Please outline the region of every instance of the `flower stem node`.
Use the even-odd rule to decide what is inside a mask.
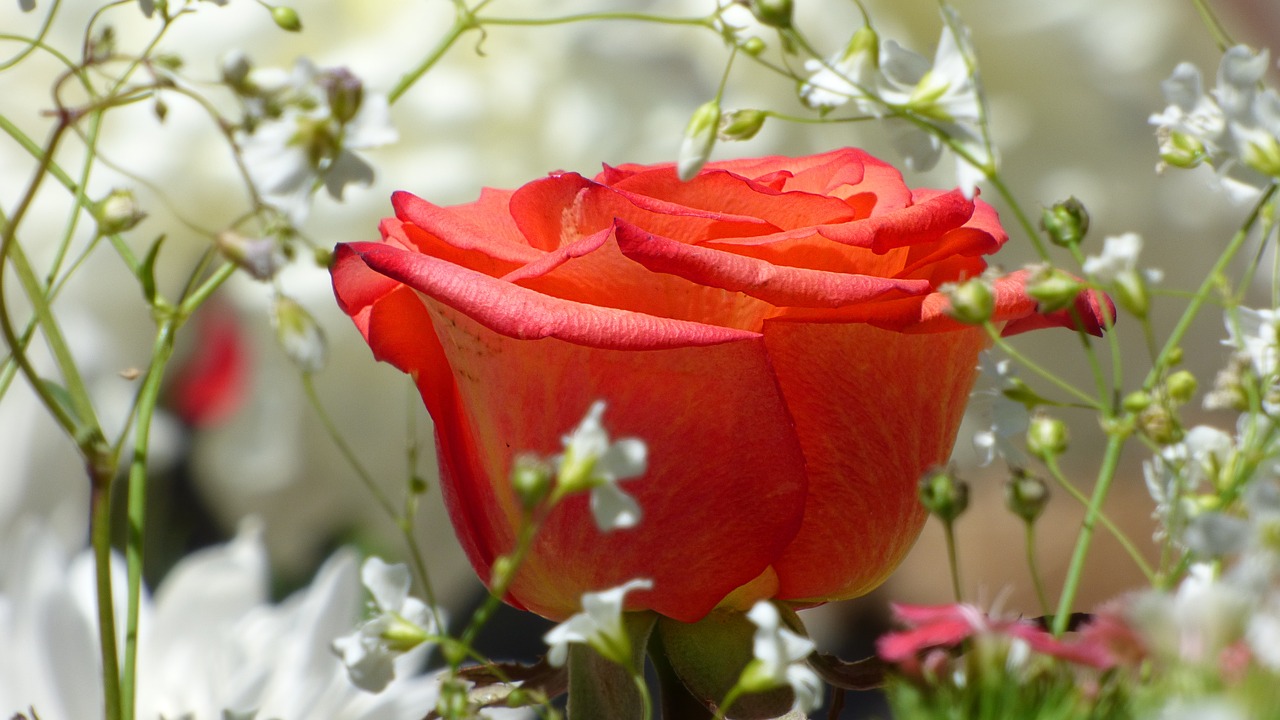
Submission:
[[[751,139],[759,132],[767,117],[767,113],[759,110],[745,109],[722,114],[718,132],[718,139],[726,141],[743,141]]]
[[[1046,232],[1053,243],[1063,247],[1077,246],[1084,240],[1089,228],[1089,215],[1083,204],[1073,196],[1042,211],[1041,228]]]
[[[967,483],[955,477],[948,468],[935,468],[924,475],[920,480],[918,490],[921,501],[927,510],[945,523],[953,522],[966,510],[969,502],[969,488]]]
[[[134,194],[131,190],[118,188],[111,191],[106,197],[94,204],[93,212],[98,224],[98,232],[102,235],[108,235],[122,232],[132,229],[147,216],[137,205]]]
[[[793,4],[792,0],[751,0],[750,7],[753,14],[762,24],[780,29],[787,29],[792,26]]]
[[[1045,266],[1033,275],[1027,286],[1027,294],[1037,301],[1042,312],[1056,312],[1072,306],[1082,290],[1082,284],[1072,276],[1058,269]]]
[[[1041,478],[1021,470],[1015,470],[1005,484],[1005,499],[1007,507],[1027,523],[1033,523],[1041,514],[1046,506],[1049,499],[1049,490],[1046,482]]]
[[[1030,421],[1027,437],[1027,443],[1028,451],[1035,457],[1047,462],[1059,456],[1065,452],[1068,446],[1068,433],[1066,425],[1060,420],[1044,415],[1037,415]]]
[[[995,298],[994,293],[988,281],[982,278],[974,278],[962,283],[942,287],[950,301],[949,315],[964,324],[978,325],[987,322],[992,317],[995,307]]]

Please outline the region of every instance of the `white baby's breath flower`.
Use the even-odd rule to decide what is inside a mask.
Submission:
[[[613,662],[626,666],[631,662],[631,643],[625,627],[622,613],[626,594],[634,590],[651,589],[654,583],[647,579],[633,579],[619,586],[596,593],[589,592],[582,595],[582,605],[584,612],[576,614],[553,628],[543,636],[544,642],[549,646],[548,661],[556,667],[564,666],[568,655],[568,645],[574,643],[589,645],[603,657]]]
[[[401,564],[390,565],[376,557],[369,557],[361,567],[361,580],[370,593],[375,616],[360,625],[354,633],[335,639],[331,648],[340,656],[353,684],[365,691],[382,692],[395,677],[395,662],[398,657],[426,642],[437,631],[430,607],[409,595],[411,581],[407,567]]]
[[[748,611],[747,616],[757,627],[753,640],[753,659],[744,670],[739,683],[747,692],[758,692],[786,686],[791,688],[794,694],[793,711],[808,712],[820,706],[822,699],[822,683],[816,672],[805,664],[805,660],[815,649],[813,642],[783,626],[779,612],[769,601],[760,600]]]
[[[623,438],[611,443],[601,421],[605,408],[604,401],[596,401],[590,408],[580,425],[563,438],[565,452],[558,460],[558,491],[562,494],[587,490],[591,492],[591,507],[596,524],[602,531],[633,527],[641,520],[641,509],[636,501],[616,486],[618,481],[641,476],[647,471],[647,448],[642,440],[634,438]]]
[[[865,26],[857,30],[843,51],[825,62],[810,59],[805,64],[805,69],[812,73],[800,90],[801,100],[810,107],[822,110],[828,110],[853,101],[859,111],[874,115],[884,114],[880,102],[869,94],[875,92],[881,81],[879,64],[880,46],[878,37],[872,28]]]
[[[1239,321],[1234,323],[1230,311],[1226,316],[1226,323],[1229,337],[1226,343],[1243,351],[1248,355],[1253,370],[1259,378],[1270,378],[1277,372],[1278,352],[1278,339],[1277,330],[1280,325],[1280,311],[1273,309],[1262,309],[1258,310],[1241,307],[1235,310],[1235,317]]]
[[[1102,254],[1094,256],[1088,256],[1083,264],[1083,269],[1086,274],[1103,283],[1115,283],[1127,273],[1137,272],[1138,257],[1143,247],[1143,241],[1138,234],[1130,232],[1115,236],[1111,236],[1105,239]],[[1144,270],[1143,274],[1147,282],[1154,283],[1162,279],[1162,273],[1157,270]]]

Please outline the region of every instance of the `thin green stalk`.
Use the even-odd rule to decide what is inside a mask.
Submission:
[[[1219,49],[1224,52],[1236,44],[1208,4],[1207,0],[1190,0],[1195,8]]]
[[[137,650],[145,532],[147,484],[147,467],[151,424],[159,398],[164,371],[174,351],[174,340],[180,321],[175,317],[162,322],[154,339],[151,362],[139,393],[137,417],[134,422],[135,434],[133,455],[129,471],[127,508],[126,559],[128,579],[128,598],[126,622],[124,667],[121,679],[123,718],[134,718],[136,701]]]
[[[1083,574],[1084,566],[1092,540],[1094,527],[1101,515],[1101,507],[1109,491],[1111,483],[1115,476],[1124,442],[1124,437],[1118,433],[1109,436],[1096,483],[1079,533],[1060,597],[1057,611],[1053,619],[1053,633],[1060,636],[1065,631]]]
[[[645,720],[652,720],[653,716],[653,705],[651,695],[642,669],[630,668],[632,678],[634,682],[641,699],[642,709],[642,718]]]
[[[988,322],[983,325],[993,344],[1009,357],[1020,365],[1066,393],[1089,408],[1101,411],[1103,410],[1098,398],[1091,396],[1060,378],[1054,373],[1045,368],[1018,351],[1001,336],[1000,331],[993,323]]]
[[[1050,606],[1041,575],[1038,569],[1036,554],[1034,526],[1034,521],[1024,521],[1025,531],[1025,551],[1029,570],[1042,614],[1046,616],[1050,614]]]
[[[954,522],[950,520],[943,520],[943,526],[954,598],[957,603],[963,602],[960,575],[954,531]]]
[[[506,560],[504,572],[498,573],[485,601],[473,615],[468,624],[460,636],[459,641],[463,646],[471,647],[479,633],[491,618],[501,604],[520,567],[532,548],[534,540],[541,526],[545,514],[526,516],[526,522],[520,527],[515,548],[510,555],[500,556],[499,560]],[[547,512],[554,506],[554,499],[549,505]],[[453,669],[457,669],[456,662],[451,662]]]
[[[476,28],[474,17],[469,12],[465,13],[461,12],[450,29],[441,39],[419,65],[404,75],[391,90],[388,94],[388,103],[393,104],[440,60],[453,45],[468,31]]]
[[[1149,581],[1155,579],[1155,572],[1126,534],[1113,522],[1107,514],[1101,513],[1098,517],[1098,521],[1111,533]],[[1086,508],[1090,507],[1090,499],[1083,494],[1076,486],[1067,479],[1060,466],[1055,458],[1049,458],[1046,465],[1058,486],[1067,491],[1068,494]]]
[[[91,479],[90,514],[90,534],[95,562],[100,654],[102,669],[106,720],[122,720],[122,712],[120,674],[117,650],[114,603],[111,573],[111,518],[110,497],[111,475],[94,473]]]
[[[592,21],[632,21],[677,26],[694,26],[711,27],[709,20],[704,17],[674,17],[635,12],[615,12],[601,11],[545,18],[474,17],[475,24],[482,26],[550,26]]]

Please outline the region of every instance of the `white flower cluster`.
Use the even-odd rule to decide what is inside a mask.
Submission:
[[[322,185],[334,199],[341,200],[347,184],[370,184],[374,178],[371,166],[353,151],[394,143],[399,135],[391,124],[387,96],[365,90],[361,81],[345,69],[319,69],[306,58],[298,59],[291,72],[276,68],[252,68],[244,53],[235,52],[223,59],[223,78],[240,98],[245,110],[244,128],[237,137],[250,178],[264,202],[282,212],[294,226],[303,223],[309,211],[312,194]]]
[[[1216,170],[1222,186],[1233,201],[1243,203],[1257,197],[1261,189],[1280,178],[1280,97],[1273,88],[1262,88],[1262,81],[1269,64],[1269,53],[1238,45],[1227,50],[1222,57],[1214,90],[1206,94],[1200,70],[1190,63],[1180,63],[1162,86],[1169,104],[1164,111],[1151,115],[1150,122],[1156,127],[1163,165],[1190,168],[1206,162]]]
[[[977,183],[984,178],[993,158],[983,130],[984,117],[972,45],[968,32],[953,9],[943,8],[944,27],[932,62],[891,40],[881,43],[871,27],[861,28],[842,52],[826,61],[809,60],[805,67],[812,73],[800,90],[802,100],[811,107],[825,111],[852,102],[857,111],[884,119],[894,147],[903,155],[906,166],[913,171],[932,169],[941,155],[944,135],[971,159],[958,158],[957,181],[967,197],[973,197]]]

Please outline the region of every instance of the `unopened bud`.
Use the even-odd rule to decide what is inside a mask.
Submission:
[[[1150,295],[1146,280],[1141,273],[1135,270],[1129,270],[1120,273],[1116,278],[1114,289],[1117,302],[1126,310],[1139,319],[1143,319],[1147,317],[1150,307]]]
[[[951,302],[947,313],[960,322],[977,325],[987,321],[992,317],[995,307],[994,293],[986,280],[982,278],[974,278],[964,282],[942,288]]]
[[[284,6],[276,6],[271,8],[272,19],[278,27],[290,32],[298,32],[303,28],[298,14],[293,8]]]
[[[708,160],[715,142],[717,129],[719,125],[721,110],[718,101],[713,99],[700,106],[694,113],[686,129],[679,153],[677,163],[679,179],[686,182],[695,177]]]
[[[727,141],[740,141],[749,140],[757,134],[767,118],[767,114],[763,111],[751,109],[745,109],[725,113],[721,118],[718,133],[719,139]]]
[[[950,471],[944,468],[936,468],[927,472],[920,480],[918,490],[920,500],[927,510],[945,523],[950,523],[960,516],[967,508],[969,500],[969,491],[967,483],[954,477]]]
[[[1180,424],[1172,411],[1161,402],[1154,402],[1137,416],[1137,427],[1140,432],[1158,445],[1165,446],[1181,441],[1184,437],[1184,433]]]
[[[490,579],[490,586],[492,587],[504,584],[509,580],[516,566],[510,555],[500,555],[495,559],[491,568]]]
[[[104,198],[95,204],[93,211],[98,224],[98,230],[100,234],[107,235],[126,231],[136,226],[147,215],[137,205],[133,192],[127,189],[114,189]]]
[[[322,330],[308,311],[294,300],[282,295],[277,297],[272,318],[278,339],[287,356],[305,373],[314,373],[323,368],[327,355],[327,346]]]
[[[1017,469],[1007,481],[1005,487],[1005,498],[1007,507],[1026,522],[1030,523],[1035,521],[1043,511],[1047,504],[1049,497],[1049,488],[1043,479]]]
[[[754,57],[759,56],[766,48],[766,44],[763,39],[756,36],[752,36],[744,41],[741,46],[742,51]]]
[[[1153,400],[1149,394],[1143,391],[1139,390],[1126,395],[1122,401],[1122,405],[1124,409],[1130,412],[1140,412],[1148,408],[1151,404]]]
[[[1032,276],[1026,287],[1027,294],[1038,302],[1040,311],[1048,313],[1059,311],[1072,306],[1083,287],[1077,279],[1056,268],[1046,267]]]
[[[325,90],[329,104],[331,115],[342,124],[348,122],[354,118],[359,110],[363,99],[363,85],[360,79],[345,68],[335,68],[324,72],[319,83]]]
[[[285,263],[286,258],[279,241],[274,238],[249,238],[230,230],[218,233],[215,237],[215,244],[222,255],[258,280],[264,281],[272,279]]]
[[[1165,383],[1166,391],[1173,401],[1180,404],[1185,404],[1191,400],[1197,389],[1198,383],[1194,375],[1190,371],[1182,370],[1169,375]]]
[[[1089,214],[1081,202],[1073,196],[1042,211],[1041,226],[1054,244],[1066,247],[1080,244],[1088,232],[1089,226]]]
[[[536,456],[522,453],[514,458],[511,474],[511,481],[518,497],[526,510],[531,510],[545,499],[552,485],[553,468],[542,459]]]
[[[472,717],[473,713],[470,707],[467,687],[458,680],[447,680],[440,686],[436,709],[438,716],[449,719]]]
[[[751,0],[750,9],[758,21],[765,25],[781,29],[786,29],[792,27],[793,0]]]
[[[1027,435],[1027,443],[1028,451],[1035,457],[1047,461],[1060,455],[1068,448],[1068,432],[1065,423],[1057,419],[1044,415],[1035,415],[1030,422]]]

